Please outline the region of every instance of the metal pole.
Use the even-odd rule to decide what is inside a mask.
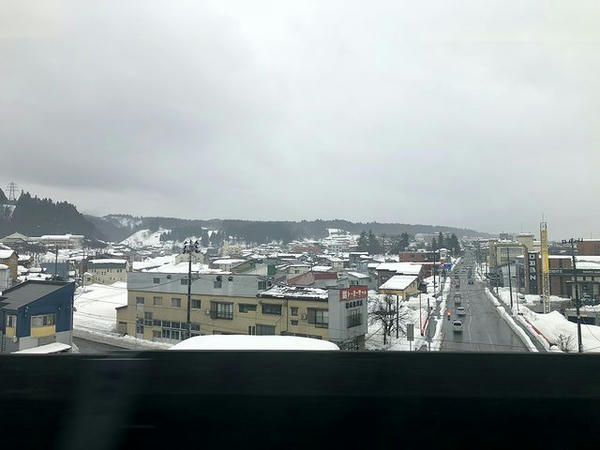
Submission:
[[[191,247],[192,243],[190,239],[188,251],[189,251],[188,272],[188,278],[187,301],[187,321],[186,325],[187,333],[187,338],[191,338],[191,296],[192,274],[192,249]]]
[[[583,349],[581,329],[580,301],[579,298],[578,286],[576,270],[575,245],[575,239],[570,239],[572,259],[573,273],[573,285],[575,301],[577,321],[577,328],[578,350],[579,353],[583,353]]]
[[[436,292],[436,272],[435,268],[436,264],[436,252],[434,247],[433,252],[433,263],[432,270],[433,274],[434,292],[434,296],[437,297]]]
[[[431,313],[430,304],[430,300],[428,296],[427,299],[427,309],[428,313],[427,318],[427,336],[428,346],[428,350],[431,351],[431,344],[430,331],[429,333],[430,327],[430,317]]]
[[[509,289],[510,295],[510,301],[511,311],[512,313],[513,303],[512,288],[511,271],[510,266],[509,251],[509,247],[506,247],[507,254],[508,270]]]
[[[397,293],[396,298],[396,339],[399,339],[399,296]]]

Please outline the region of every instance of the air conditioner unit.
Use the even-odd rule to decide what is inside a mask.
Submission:
[[[307,320],[307,314],[302,314],[301,317],[302,320]]]

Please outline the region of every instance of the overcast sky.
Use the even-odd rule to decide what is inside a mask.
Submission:
[[[600,237],[600,3],[596,1],[372,1],[147,1],[0,1],[0,187],[14,180],[23,190],[75,203],[81,211],[94,214],[123,213],[201,218],[293,219],[338,218],[463,226],[485,231],[537,231],[540,215],[546,214],[552,239],[572,235]]]

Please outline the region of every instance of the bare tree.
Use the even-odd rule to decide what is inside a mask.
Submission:
[[[397,319],[396,310],[396,297],[390,294],[383,296],[373,296],[369,297],[369,325],[379,324],[383,332],[383,344],[387,346],[387,337],[392,335],[392,332],[396,330],[396,323]],[[398,324],[400,333],[406,334],[406,319],[410,317],[410,312],[408,308],[400,304],[398,314]]]
[[[574,350],[574,347],[573,336],[564,334],[559,334],[556,338],[556,344],[562,352],[570,352]]]

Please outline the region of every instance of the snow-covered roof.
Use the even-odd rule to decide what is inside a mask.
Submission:
[[[347,272],[347,274],[351,276],[356,278],[363,279],[369,278],[369,276],[370,275],[357,272]]]
[[[407,275],[394,275],[382,285],[378,288],[381,290],[404,290],[419,278],[417,276]]]
[[[84,237],[83,235],[69,234],[65,234],[63,235],[43,235],[37,238],[34,239],[36,239],[44,241],[48,240],[55,241],[59,240],[66,241],[73,239],[83,239]]]
[[[169,348],[169,350],[263,350],[310,351],[335,351],[340,349],[337,345],[329,341],[302,337],[290,336],[262,336],[240,335],[207,335],[205,336],[198,336],[187,339]]]
[[[15,253],[14,250],[10,249],[4,249],[0,250],[0,259],[5,259],[9,258]]]
[[[48,354],[61,352],[69,350],[71,347],[70,345],[58,342],[54,342],[52,343],[43,345],[27,349],[14,352],[12,353],[19,354]]]
[[[275,286],[268,290],[258,294],[259,297],[266,298],[296,299],[313,300],[328,300],[328,291],[325,289],[296,286]]]
[[[406,275],[417,275],[421,272],[422,268],[422,264],[417,264],[410,262],[395,262],[393,263],[385,263],[379,264],[376,268],[377,271],[390,271]]]
[[[327,272],[332,270],[332,267],[330,266],[318,265],[314,266],[313,266],[311,270],[315,272]]]
[[[9,266],[4,264],[0,264],[0,270],[4,270],[9,269]],[[19,267],[21,267],[20,265]]]
[[[225,259],[220,259],[212,261],[213,266],[214,265],[227,265],[240,264],[246,261],[245,259],[223,258]]]
[[[106,258],[108,259],[101,259],[89,260],[88,263],[91,264],[126,264],[128,260],[122,259],[110,259]]]

